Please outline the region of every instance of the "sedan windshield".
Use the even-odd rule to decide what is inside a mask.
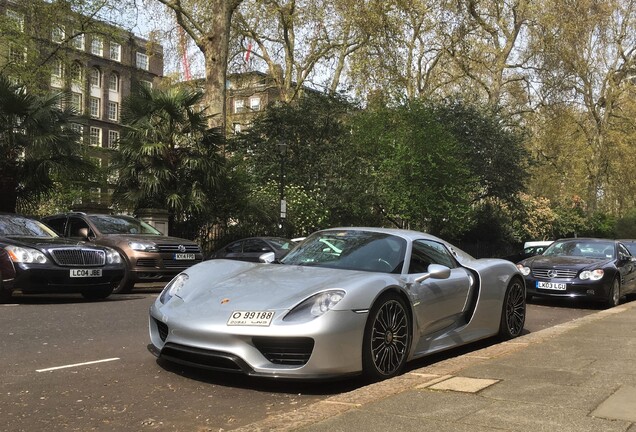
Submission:
[[[162,235],[157,229],[142,221],[131,217],[123,216],[99,215],[94,215],[89,218],[102,234],[139,234]]]
[[[406,249],[406,241],[400,237],[383,233],[354,230],[341,230],[318,232],[313,234],[281,260],[282,264],[299,265],[306,265],[355,270],[390,273],[401,273]]]
[[[35,220],[23,217],[9,216],[0,216],[0,236],[11,237],[24,237],[47,238],[54,238],[59,237],[54,232],[45,225]]]
[[[611,259],[615,257],[615,246],[613,242],[609,241],[581,240],[565,240],[553,243],[543,254],[545,256],[567,256],[593,258],[604,259],[604,258]]]

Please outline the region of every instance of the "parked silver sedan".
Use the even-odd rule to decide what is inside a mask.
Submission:
[[[279,262],[272,262],[273,254],[265,254],[258,263],[218,259],[197,264],[176,276],[165,288],[149,311],[150,351],[160,358],[185,365],[266,377],[310,379],[363,373],[375,381],[400,374],[408,360],[496,335],[508,339],[520,335],[523,329],[526,309],[524,280],[513,263],[499,259],[476,259],[439,238],[419,232],[376,228],[334,228],[314,233]]]

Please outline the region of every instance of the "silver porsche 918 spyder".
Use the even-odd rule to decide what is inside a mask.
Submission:
[[[314,233],[279,261],[273,261],[273,254],[264,254],[259,263],[219,259],[202,262],[182,272],[167,285],[150,309],[149,326],[151,343],[148,347],[153,354],[168,361],[214,370],[237,372],[257,376],[284,378],[324,378],[362,373],[374,380],[388,378],[400,373],[408,360],[496,335],[508,340],[522,333],[526,312],[524,279],[514,264],[500,259],[476,259],[439,238],[419,232],[376,228],[334,228]]]

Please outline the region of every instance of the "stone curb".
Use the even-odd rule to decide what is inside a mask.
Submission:
[[[339,394],[290,412],[274,414],[263,420],[231,430],[238,432],[292,431],[303,428],[373,402],[407,391],[430,386],[451,378],[461,370],[492,359],[508,355],[523,349],[532,344],[540,343],[579,327],[631,309],[636,307],[636,302],[632,302],[584,316],[575,320],[542,330],[456,357],[414,370],[391,379],[371,384],[346,393]]]

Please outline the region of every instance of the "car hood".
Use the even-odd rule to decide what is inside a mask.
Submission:
[[[521,262],[523,265],[534,268],[540,267],[547,268],[554,268],[558,267],[561,268],[582,269],[591,266],[597,267],[600,265],[604,265],[612,261],[606,258],[575,257],[571,256],[549,256],[539,255],[527,259]]]
[[[180,294],[182,305],[188,305],[189,311],[196,315],[198,311],[208,316],[216,311],[253,310],[282,310],[292,308],[302,301],[321,291],[337,288],[343,289],[348,294],[338,305],[337,309],[350,309],[354,303],[361,307],[369,307],[373,298],[374,287],[385,286],[390,278],[395,285],[397,275],[389,275],[359,271],[288,265],[252,263],[234,260],[216,259],[197,264],[185,271],[189,276],[188,282]],[[370,293],[366,296],[357,296],[356,292],[363,288]]]
[[[196,244],[194,241],[176,237],[166,236],[153,235],[149,234],[107,234],[102,236],[103,239],[107,239],[115,243],[122,241],[137,241],[148,242],[148,241],[159,244]]]
[[[20,246],[42,249],[45,249],[54,246],[68,246],[70,245],[93,246],[86,242],[63,238],[62,237],[52,238],[27,237],[10,236],[12,237],[4,237],[0,238],[0,241]]]

